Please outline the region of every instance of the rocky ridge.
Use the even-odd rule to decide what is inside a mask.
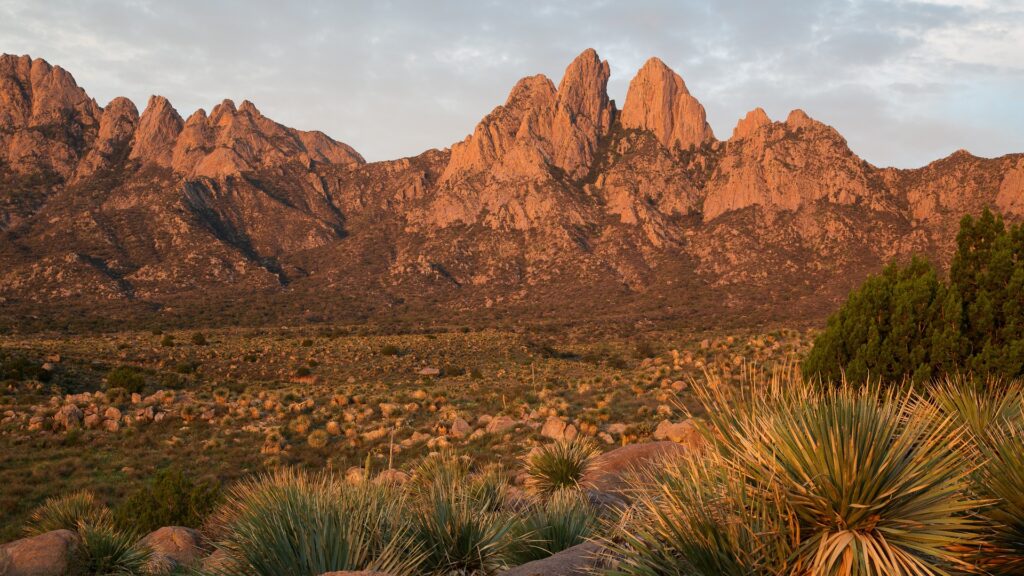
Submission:
[[[917,170],[878,168],[859,158],[836,130],[796,109],[781,123],[757,108],[739,122],[728,140],[716,139],[701,105],[678,74],[654,57],[633,78],[621,112],[606,92],[611,67],[590,49],[571,61],[558,85],[542,75],[523,78],[467,138],[449,148],[393,161],[366,163],[355,150],[322,134],[287,128],[263,116],[252,103],[227,101],[184,119],[164,97],[152,96],[141,115],[131,101],[119,97],[101,108],[62,68],[24,56],[0,56],[0,297],[14,318],[161,318],[166,321],[227,317],[255,322],[281,318],[336,319],[432,314],[454,317],[644,316],[675,317],[706,326],[823,317],[854,284],[889,260],[920,253],[946,263],[960,216],[994,206],[1013,220],[1024,215],[1024,156],[983,159],[962,151]]]

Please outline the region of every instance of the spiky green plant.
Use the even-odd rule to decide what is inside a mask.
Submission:
[[[427,497],[436,486],[447,486],[463,484],[470,475],[471,463],[469,459],[462,458],[453,451],[447,450],[427,457],[420,461],[413,471],[407,487],[411,495]]]
[[[583,494],[575,490],[559,490],[546,499],[535,499],[525,511],[520,521],[511,536],[515,544],[511,552],[512,563],[516,565],[543,558],[581,543],[597,534],[599,526],[599,515],[596,509]]]
[[[426,490],[418,493],[419,500],[413,510],[413,528],[418,544],[427,552],[422,567],[423,572],[438,575],[482,575],[493,574],[506,565],[512,544],[508,536],[514,525],[514,517],[510,514],[500,511],[495,512],[480,504],[476,494],[465,483],[448,483],[439,481],[434,483]]]
[[[945,413],[950,415],[967,427],[976,440],[982,440],[992,426],[1000,427],[1007,423],[1019,419],[1024,411],[1024,393],[1019,382],[1015,381],[1008,382],[994,377],[986,378],[984,382],[977,382],[971,378],[960,376],[952,376],[933,384],[928,391],[931,398]]]
[[[526,457],[527,486],[536,494],[551,494],[559,490],[578,488],[587,472],[592,468],[597,449],[589,438],[578,436],[570,440],[560,440],[541,447]]]
[[[905,388],[852,387],[844,383],[824,389],[807,384],[793,371],[779,372],[766,379],[755,375],[746,392],[734,394],[712,375],[694,387],[715,433],[707,435],[715,444],[721,464],[692,469],[680,480],[658,481],[640,501],[646,503],[649,528],[642,527],[631,548],[649,551],[641,556],[657,559],[681,573],[768,574],[822,574],[844,576],[944,575],[971,567],[965,551],[978,545],[981,527],[971,514],[982,503],[969,495],[971,440],[956,420]],[[750,557],[739,553],[762,541],[771,555]],[[654,559],[629,573],[649,574]],[[786,548],[793,548],[782,567],[774,563]],[[727,487],[709,493],[693,484]],[[742,531],[758,525],[768,525],[752,536]]]
[[[393,486],[369,483],[347,484],[326,473],[315,474],[286,469],[237,484],[230,491],[226,502],[213,516],[209,531],[217,537],[217,547],[225,552],[229,559],[226,566],[217,570],[216,574],[227,576],[280,575],[315,576],[332,571],[375,570],[398,576],[410,574],[416,570],[422,557],[411,537],[403,515],[405,504],[402,494]]]
[[[132,576],[148,574],[147,566],[152,555],[151,550],[139,544],[137,535],[131,532],[118,530],[108,523],[92,524],[82,522],[78,528],[80,541],[71,558],[69,574],[73,576]]]
[[[623,516],[605,545],[621,561],[609,572],[621,576],[659,576],[667,574],[686,576],[764,576],[784,574],[798,543],[795,521],[777,490],[770,486],[758,485],[718,453],[709,453],[704,458],[667,461],[660,467],[648,469],[631,480],[635,503]]]
[[[986,463],[981,470],[980,485],[983,495],[993,500],[993,505],[985,510],[984,515],[989,521],[993,531],[987,546],[981,548],[979,563],[991,573],[1004,576],[1024,574],[1024,427],[1018,422],[988,432],[981,447]]]
[[[65,529],[75,531],[83,524],[92,526],[103,525],[111,525],[111,512],[106,506],[99,502],[91,492],[85,491],[80,491],[47,499],[44,503],[34,510],[25,528],[26,535],[32,536],[59,529]]]

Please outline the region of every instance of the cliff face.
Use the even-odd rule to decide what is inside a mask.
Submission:
[[[570,63],[558,85],[542,75],[524,78],[463,142],[411,158],[367,164],[355,150],[318,132],[297,131],[267,119],[249,102],[227,102],[183,118],[164,97],[152,96],[142,113],[124,97],[99,108],[66,71],[29,57],[0,56],[0,302],[15,318],[159,317],[211,321],[230,317],[254,322],[298,317],[349,319],[387,315],[567,317],[675,317],[703,326],[783,320],[818,321],[857,283],[888,260],[921,253],[947,263],[960,216],[993,206],[1012,218],[1024,218],[1024,155],[980,159],[962,151],[917,170],[878,169],[857,157],[837,131],[797,110],[779,123],[757,108],[739,121],[728,141],[716,140],[701,105],[678,74],[654,57],[633,78],[621,113],[606,94],[610,66],[589,49]]]

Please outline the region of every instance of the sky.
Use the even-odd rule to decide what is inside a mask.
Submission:
[[[151,93],[167,96],[183,116],[226,99],[253,101],[267,117],[300,129],[316,129],[350,145],[371,161],[397,158],[451,145],[471,132],[478,120],[503,101],[520,77],[543,72],[557,84],[567,64],[589,46],[610,62],[609,94],[621,108],[630,80],[648,57],[658,56],[683,77],[691,93],[703,103],[717,137],[727,139],[738,119],[758,105],[780,121],[795,107],[840,130],[856,153],[878,166],[918,167],[962,148],[986,157],[1024,151],[1024,0],[730,0],[568,1],[564,2],[412,0],[407,1],[121,0],[0,0],[0,52],[32,55],[66,68],[102,106],[116,96],[128,96],[142,109]]]

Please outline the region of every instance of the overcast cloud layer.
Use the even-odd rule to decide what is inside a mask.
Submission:
[[[703,102],[717,137],[727,139],[738,118],[757,105],[779,120],[794,107],[838,128],[860,156],[877,165],[918,166],[962,148],[984,157],[1024,151],[1024,0],[932,0],[640,1],[494,2],[477,1],[337,2],[114,0],[0,0],[0,51],[42,57],[71,71],[79,83],[102,105],[115,96],[126,95],[142,107],[151,93],[166,95],[184,116],[228,98],[252,100],[267,116],[293,127],[320,130],[357,148],[369,161],[407,156],[462,140],[481,117],[502,101],[519,77],[542,72],[558,82],[567,63],[586,47],[594,47],[612,66],[609,90],[621,107],[629,81],[646,58],[657,55],[684,77],[691,92]]]

